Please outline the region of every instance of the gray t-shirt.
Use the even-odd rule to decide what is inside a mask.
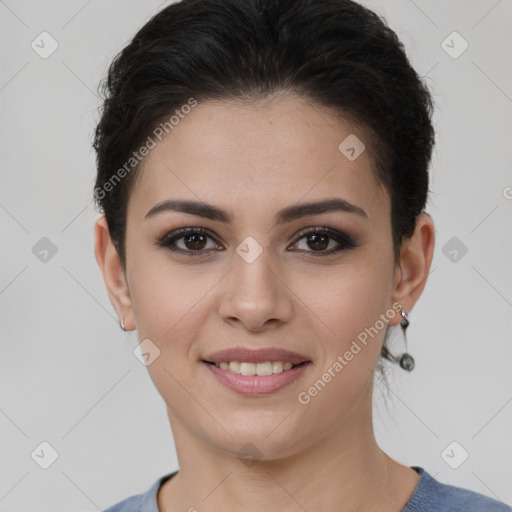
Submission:
[[[417,486],[404,508],[399,512],[512,512],[512,508],[502,503],[478,493],[462,488],[440,483],[422,468],[413,466],[413,468],[420,476]],[[143,494],[132,496],[114,505],[102,512],[160,512],[157,506],[157,493],[160,486],[171,477],[177,474],[176,471],[160,478]]]

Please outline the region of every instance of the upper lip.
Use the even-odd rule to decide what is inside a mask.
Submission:
[[[258,349],[251,349],[243,347],[234,347],[215,352],[210,354],[202,360],[216,363],[233,361],[244,362],[251,362],[256,363],[261,362],[276,361],[289,362],[293,364],[299,364],[306,361],[309,361],[308,357],[298,353],[275,347],[262,348]]]

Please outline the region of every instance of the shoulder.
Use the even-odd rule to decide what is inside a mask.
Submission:
[[[104,510],[103,512],[140,512],[141,508],[141,495],[134,495],[119,502]]]
[[[429,512],[433,510],[437,512],[512,512],[512,508],[503,503],[483,495],[467,489],[442,483],[433,478],[430,474],[420,467],[413,467],[420,474],[420,479],[414,492],[402,512]]]
[[[157,504],[157,493],[162,484],[173,476],[177,474],[177,471],[158,478],[147,491],[141,494],[133,495],[111,506],[107,509],[103,510],[103,512],[159,512]]]

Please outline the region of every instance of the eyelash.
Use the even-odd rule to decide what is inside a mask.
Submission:
[[[359,246],[347,235],[327,227],[322,228],[312,227],[305,230],[300,233],[293,243],[293,245],[297,244],[301,239],[311,234],[322,234],[327,235],[329,239],[333,239],[342,246],[328,251],[318,251],[308,250],[310,251],[295,250],[292,252],[304,252],[313,254],[314,257],[321,257],[328,256],[341,252],[339,251],[348,250]],[[204,228],[184,228],[168,234],[156,242],[156,245],[163,247],[173,252],[184,254],[191,257],[204,256],[208,250],[186,250],[173,247],[172,244],[184,237],[186,235],[193,235],[197,234],[206,236],[218,244],[217,240],[210,231]]]

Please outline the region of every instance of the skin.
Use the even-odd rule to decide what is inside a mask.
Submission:
[[[137,329],[139,340],[150,339],[162,352],[147,368],[153,382],[166,403],[181,472],[162,486],[157,497],[161,512],[188,511],[339,511],[341,502],[345,511],[399,512],[419,482],[417,472],[391,459],[377,446],[372,425],[373,374],[385,335],[385,327],[307,404],[298,403],[298,393],[308,390],[365,329],[375,324],[381,314],[391,310],[390,325],[397,325],[401,319],[397,303],[409,313],[424,289],[434,250],[434,223],[428,215],[419,215],[414,235],[403,244],[398,266],[393,261],[390,199],[373,178],[368,147],[355,161],[349,161],[337,147],[351,133],[365,141],[364,133],[326,108],[290,93],[246,105],[237,101],[199,103],[144,159],[141,175],[129,199],[126,245],[127,265],[125,274],[102,215],[95,224],[95,252],[111,302],[128,330]],[[305,354],[312,362],[299,379],[269,396],[247,397],[220,385],[200,360],[213,351],[235,346],[255,348],[275,346]],[[275,227],[273,215],[287,206],[340,197],[365,210],[367,217],[341,211],[310,215]],[[177,254],[155,244],[162,236],[184,227],[203,227],[211,230],[216,240],[208,238],[204,256]],[[169,198],[201,200],[228,211],[233,217],[232,225],[182,212],[167,211],[145,219],[146,213],[155,205]],[[349,235],[359,246],[321,257],[300,233],[307,227],[331,228]],[[235,250],[248,235],[256,239],[264,252],[249,264]],[[249,441],[259,450],[254,465],[243,464],[236,453]],[[323,251],[338,247],[338,242],[330,237]],[[191,251],[182,237],[177,247]]]

